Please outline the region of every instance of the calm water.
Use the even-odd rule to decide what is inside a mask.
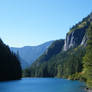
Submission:
[[[51,78],[25,78],[23,79],[18,81],[4,82],[0,82],[0,92],[85,92],[83,89],[84,83],[77,81],[72,81],[63,79]]]

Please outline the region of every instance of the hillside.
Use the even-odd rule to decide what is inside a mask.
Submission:
[[[13,47],[10,48],[11,50],[12,51],[17,54],[17,55],[19,58],[21,63],[22,69],[24,69],[28,67],[40,56],[44,53],[47,48],[51,45],[53,41],[48,41],[50,42],[47,42],[43,44],[36,46],[26,46],[21,48],[17,48]]]
[[[30,68],[24,71],[24,75],[26,76],[35,77],[59,77],[72,79],[76,80],[80,79],[81,80],[87,80],[89,79],[87,78],[91,78],[89,80],[92,81],[92,80],[91,76],[92,72],[90,72],[90,77],[89,76],[89,74],[85,74],[85,69],[88,69],[89,71],[88,65],[84,63],[82,62],[85,61],[83,58],[87,52],[87,48],[85,47],[88,47],[89,38],[90,36],[90,41],[92,41],[91,36],[92,38],[92,35],[89,36],[88,31],[91,26],[92,28],[92,13],[89,15],[80,22],[72,27],[68,33],[67,32],[66,39],[64,40],[58,40],[54,42],[53,43],[43,55],[32,64]],[[92,64],[89,65],[90,67],[90,71],[92,70]],[[89,53],[91,53],[89,58],[91,58],[92,54],[92,52]],[[91,44],[90,42],[91,46],[90,44],[91,47],[89,48],[92,48]],[[92,86],[92,83],[90,83],[91,84]],[[86,62],[88,62],[87,60]],[[89,62],[91,62],[90,60]],[[83,70],[84,68],[84,72]],[[88,72],[87,70],[86,72]],[[92,32],[92,29],[91,30]],[[91,35],[91,32],[90,33]],[[86,75],[88,76],[85,76]]]
[[[21,78],[22,74],[22,72],[20,64],[18,59],[15,54],[11,52],[8,46],[3,43],[1,39],[0,40],[0,81],[16,80]]]

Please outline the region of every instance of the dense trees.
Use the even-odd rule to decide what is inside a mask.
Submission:
[[[92,23],[87,31],[88,38],[86,50],[86,53],[83,59],[84,63],[84,70],[83,70],[85,78],[87,79],[87,83],[88,87],[91,87],[92,89]]]
[[[10,51],[9,47],[4,44],[0,38],[0,81],[10,80],[14,80],[22,78],[21,77],[21,67],[18,59],[15,54]]]
[[[53,55],[49,54],[53,57],[51,57],[48,61],[47,58],[42,61],[42,58],[46,57],[46,55],[44,55],[41,57],[34,63],[32,65],[29,69],[26,70],[25,75],[32,77],[57,77],[68,78],[70,75],[81,72],[82,70],[83,65],[82,62],[82,58],[85,54],[85,49],[81,47],[79,47],[74,49],[70,49],[67,51],[63,51],[62,53],[62,51],[57,54],[52,56]],[[50,53],[50,52],[50,48],[48,52]],[[51,48],[53,46],[49,47]],[[52,49],[51,51],[53,52]],[[58,43],[59,45],[59,42]],[[62,49],[62,46],[61,47]]]

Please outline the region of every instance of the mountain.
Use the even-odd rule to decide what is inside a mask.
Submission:
[[[53,57],[57,55],[59,53],[60,53],[63,48],[64,44],[64,40],[62,39],[54,41],[51,45],[43,54],[43,55],[38,58],[36,62],[33,63],[35,64],[36,63],[37,65],[37,61],[39,64],[45,62],[49,60]]]
[[[18,59],[15,54],[11,52],[8,46],[4,44],[2,40],[0,38],[0,81],[16,80],[21,78],[22,74],[22,72],[19,60]]]
[[[57,40],[53,42],[51,46],[47,49],[45,53],[41,56],[32,64],[30,68],[25,70],[24,72],[24,76],[33,77],[59,77],[71,79],[78,80],[83,80],[87,81],[87,84],[90,85],[91,85],[90,87],[92,87],[92,58],[92,52],[90,52],[92,48],[92,13],[90,14],[80,22],[72,27],[68,33],[67,34],[65,40]],[[89,32],[90,29],[90,34]]]
[[[23,69],[28,67],[40,56],[44,53],[47,48],[51,45],[53,41],[48,41],[50,42],[47,42],[38,46],[26,46],[21,48],[17,48],[13,47],[10,48],[11,50],[12,51],[17,54],[17,55],[19,58],[21,62],[21,65]]]

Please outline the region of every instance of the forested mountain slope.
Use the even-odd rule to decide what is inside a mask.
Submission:
[[[21,78],[22,74],[22,72],[20,64],[18,59],[15,54],[11,52],[8,46],[3,43],[1,39],[0,40],[0,81],[12,80],[16,80]]]

